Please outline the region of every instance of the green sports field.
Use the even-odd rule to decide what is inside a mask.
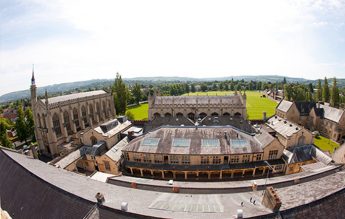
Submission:
[[[319,136],[314,138],[314,143],[317,147],[323,151],[327,151],[331,153],[331,154],[333,153],[335,149],[339,147],[339,145],[338,143],[331,140],[327,138],[322,136]]]
[[[274,101],[270,99],[261,97],[260,98],[261,94],[260,92],[252,91],[248,91],[246,92],[247,98],[247,109],[248,119],[251,120],[259,120],[263,118],[263,114],[264,110],[267,114],[267,117],[274,115],[275,111],[275,107],[277,106],[277,102]],[[128,110],[132,112],[135,120],[147,120],[148,116],[148,104],[141,104],[141,105],[129,108]],[[186,94],[183,95],[227,95],[232,94],[232,92],[226,91],[210,91],[208,92],[198,92]]]

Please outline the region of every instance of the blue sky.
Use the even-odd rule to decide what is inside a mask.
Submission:
[[[114,78],[117,71],[124,77],[157,76],[219,77],[225,76],[273,74],[314,79],[326,76],[331,77],[345,78],[345,0],[291,1],[207,1],[201,0],[177,1],[155,1],[77,0],[55,1],[32,0],[0,0],[0,76],[3,82],[0,87],[0,95],[12,91],[27,89],[30,82],[32,64],[35,64],[37,86],[73,81],[101,78]]]

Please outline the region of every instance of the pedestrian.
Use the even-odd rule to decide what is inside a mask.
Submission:
[[[241,202],[241,203],[242,208],[244,203],[242,202]]]
[[[252,202],[252,196],[250,199],[250,202]]]
[[[256,200],[254,200],[253,203],[255,205]]]

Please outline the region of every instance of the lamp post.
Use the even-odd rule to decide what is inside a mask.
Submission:
[[[269,170],[273,170],[273,167],[266,161],[263,162],[269,167],[269,168],[267,172],[267,175],[264,186],[265,190],[264,188],[262,195],[264,195],[265,191],[267,186],[266,186],[269,175]]]

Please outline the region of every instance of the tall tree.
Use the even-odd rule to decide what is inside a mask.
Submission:
[[[33,141],[35,136],[34,133],[34,124],[33,115],[31,109],[28,107],[25,111],[25,125],[27,130],[27,134],[29,138],[32,137],[33,139]]]
[[[338,107],[340,102],[339,90],[337,86],[337,81],[335,77],[333,80],[333,83],[331,93],[331,97],[330,102],[331,106],[336,107]]]
[[[189,93],[190,92],[190,88],[188,83],[185,83],[185,93]]]
[[[142,94],[141,87],[137,82],[133,87],[132,92],[132,94],[134,98],[136,104],[140,104],[138,103],[140,102],[142,98]]]
[[[329,102],[330,98],[330,93],[327,79],[325,76],[324,83],[322,93],[322,98],[324,102]]]
[[[322,101],[322,90],[321,79],[319,79],[318,82],[317,87],[317,91],[315,99],[317,101]]]
[[[10,147],[12,146],[11,143],[8,138],[7,133],[7,129],[11,128],[10,127],[6,120],[2,118],[0,118],[0,144],[5,147]]]
[[[25,121],[25,118],[23,110],[21,105],[19,105],[18,108],[17,114],[17,119],[15,124],[15,128],[17,133],[18,139],[21,141],[25,141],[27,144],[27,139],[29,135],[28,132]]]
[[[196,89],[194,84],[191,84],[191,92],[194,92],[192,93],[196,92]]]
[[[113,85],[113,90],[114,100],[116,112],[119,115],[124,115],[126,110],[127,104],[127,100],[128,94],[125,83],[124,83],[120,74],[118,72],[116,75],[115,81]]]

